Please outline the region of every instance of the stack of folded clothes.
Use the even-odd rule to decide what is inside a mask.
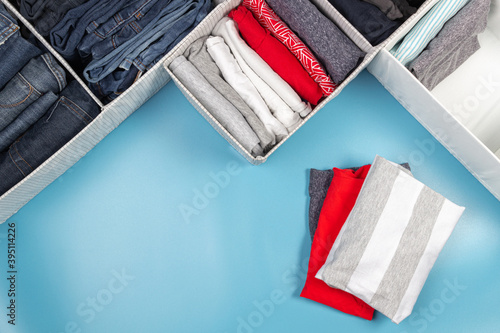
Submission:
[[[323,171],[312,169],[310,175],[310,202],[309,221],[312,244],[307,277],[301,296],[371,321],[375,308],[397,324],[411,314],[413,307],[433,265],[463,212],[464,208],[456,205],[415,179],[412,175],[408,165],[397,165],[377,155],[372,165],[349,169],[336,169]]]
[[[104,102],[109,102],[117,97],[153,66],[197,25],[211,11],[211,0],[73,0],[69,1],[19,0],[20,11],[35,27],[44,36],[48,37],[52,46],[60,54],[76,69],[80,71],[94,93]]]
[[[241,5],[233,10],[216,24],[210,36],[201,37],[188,47],[184,54],[173,60],[169,68],[181,82],[240,144],[254,156],[262,156],[293,131],[321,100],[331,94],[335,89],[355,68],[365,55],[334,23],[327,18],[308,0],[299,0],[292,2],[281,0],[268,0],[269,4],[262,0],[243,0]]]
[[[9,15],[4,6],[0,5],[0,84],[0,196],[44,162],[94,119],[101,110],[76,80],[68,82],[66,72],[50,53],[43,53],[40,49],[23,38],[20,34],[20,29],[15,20]]]
[[[407,67],[424,86],[431,90],[452,73],[480,48],[477,35],[485,30],[490,9],[491,0],[440,0],[412,29],[401,42],[390,51],[403,65]]]

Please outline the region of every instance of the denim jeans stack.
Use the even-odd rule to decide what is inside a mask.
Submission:
[[[104,102],[109,102],[117,97],[153,66],[200,22],[211,10],[211,0],[89,0],[69,10],[50,32],[50,42],[56,51],[72,64],[74,68],[83,68],[82,75],[93,92]]]
[[[212,9],[212,0],[3,0],[0,4],[0,196],[4,199],[0,205],[0,218],[4,218],[20,207],[79,158],[123,120],[151,95],[153,90],[166,83],[167,76],[153,67],[203,20]],[[151,75],[143,79],[141,94],[133,95],[133,89],[129,89],[148,70]],[[105,104],[115,99],[128,89],[135,98],[126,98],[104,108]]]
[[[51,30],[62,18],[69,10],[82,4],[87,0],[19,0],[19,10],[22,15],[31,22],[37,30],[42,36],[48,36]]]
[[[0,65],[0,196],[29,174],[76,135],[82,129],[96,117],[100,111],[99,107],[89,96],[77,81],[67,82],[66,72],[50,53],[43,53],[40,49],[24,39],[20,34],[19,27],[1,4],[0,7]]]

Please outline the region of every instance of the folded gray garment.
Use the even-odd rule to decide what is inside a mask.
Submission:
[[[309,226],[311,241],[313,241],[314,237],[317,227],[322,207],[334,175],[334,170],[324,170],[310,169],[309,192],[310,197],[309,214]],[[411,171],[410,167],[408,163],[405,163],[400,165],[406,169]],[[355,171],[359,169],[359,167],[347,168]]]
[[[222,74],[218,67],[209,54],[206,47],[205,42],[208,36],[205,36],[198,39],[189,46],[184,53],[185,57],[189,60],[215,89],[239,110],[260,140],[261,147],[266,151],[270,146],[273,139],[272,135],[267,130],[262,122],[257,116],[243,100],[235,90],[222,78]]]
[[[445,24],[440,32],[430,42],[424,51],[409,65],[409,69],[416,77],[420,81],[430,90],[432,89],[461,65],[475,52],[480,48],[477,35],[485,30],[487,23],[488,15],[490,8],[490,0],[471,0],[454,16]]]
[[[363,1],[374,5],[378,7],[389,19],[394,20],[398,19],[403,18],[403,15],[399,9],[394,3],[393,1],[389,0],[361,0]]]
[[[464,208],[453,203],[415,179],[410,172],[395,164],[377,156],[368,173],[353,208],[334,243],[324,264],[315,276],[332,287],[346,291],[356,296],[397,323],[410,315],[421,290],[433,265],[463,212]]]
[[[314,238],[314,236],[316,231],[321,210],[334,174],[333,170],[324,170],[310,169],[309,188],[310,201],[309,208],[309,227],[311,242]]]
[[[211,114],[246,150],[256,156],[261,156],[264,152],[259,144],[260,140],[250,127],[241,113],[205,79],[192,63],[187,60],[184,56],[178,56],[168,67],[178,79]]]
[[[403,15],[403,20],[405,20],[415,13],[417,10],[417,8],[413,6],[406,0],[391,0],[401,12]]]
[[[267,2],[281,19],[286,22],[289,26],[307,46],[311,49],[318,59],[326,68],[335,83],[339,85],[357,65],[359,61],[366,53],[361,50],[331,21],[327,18],[308,0],[268,0]]]
[[[473,36],[458,45],[455,45],[450,54],[445,57],[441,57],[438,59],[426,59],[430,63],[426,64],[423,60],[417,62],[418,58],[413,62],[410,68],[411,71],[420,82],[429,90],[433,89],[443,80],[452,73],[468,59],[472,55],[478,50],[480,49],[480,45],[477,36]]]

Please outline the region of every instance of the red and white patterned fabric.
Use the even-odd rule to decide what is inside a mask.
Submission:
[[[315,82],[319,84],[325,96],[329,95],[335,90],[336,86],[309,49],[298,37],[276,14],[264,0],[243,0],[242,4],[252,12],[261,25],[267,29],[294,54]]]

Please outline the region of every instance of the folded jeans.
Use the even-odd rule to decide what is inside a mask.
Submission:
[[[1,90],[7,82],[27,64],[29,60],[41,54],[41,50],[36,47],[22,37],[19,31],[19,27],[7,11],[2,3],[0,6],[0,87]]]
[[[57,95],[50,91],[37,98],[39,99],[30,105],[13,121],[6,127],[0,131],[0,152],[7,148],[33,124],[44,115],[47,111],[56,101],[58,97]]]
[[[35,102],[45,93],[51,91],[58,94],[66,85],[66,75],[64,70],[50,53],[47,53],[30,60],[26,66],[10,80],[0,92],[0,131],[6,127],[28,107]]]
[[[8,150],[0,153],[0,180],[0,196],[28,175],[55,153],[93,120],[99,114],[100,110],[98,106],[75,79],[62,91],[57,101],[26,133],[10,146]]]

